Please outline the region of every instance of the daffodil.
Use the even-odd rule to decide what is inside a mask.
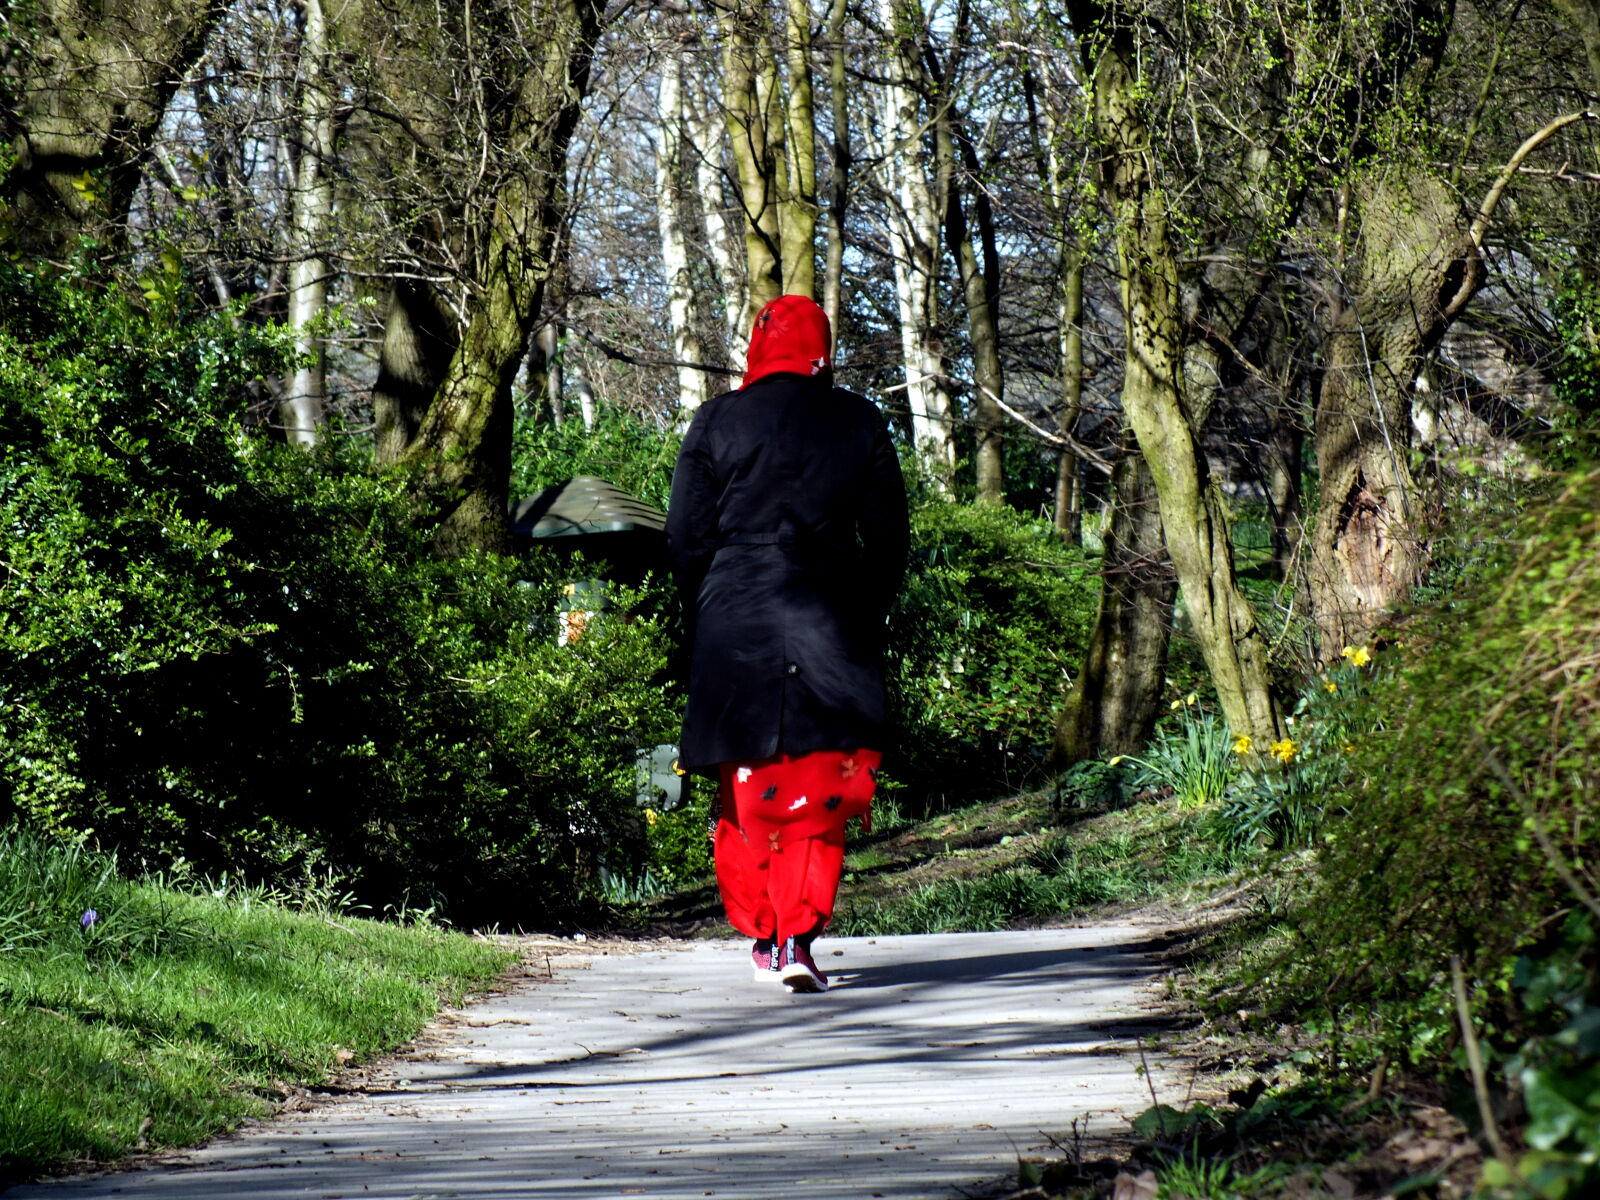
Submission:
[[[1184,704],[1187,706],[1192,706],[1196,704],[1197,700],[1197,694],[1191,691],[1184,699]]]
[[[1175,699],[1169,704],[1169,711],[1178,711],[1182,706],[1182,702]]]
[[[1269,753],[1273,758],[1286,765],[1292,762],[1298,753],[1299,747],[1294,741],[1286,738],[1272,743],[1269,747]]]
[[[1371,661],[1371,655],[1367,648],[1346,646],[1341,650],[1341,656],[1345,658],[1354,666],[1358,668],[1365,666]]]
[[[1331,694],[1338,692],[1338,684],[1332,680],[1326,680],[1323,685],[1325,691]]]
[[[1108,765],[1113,767],[1118,765],[1123,762],[1126,756],[1122,755],[1116,755],[1108,760]]]
[[[649,825],[654,825],[658,819],[658,814],[654,809],[645,808],[644,813],[646,820]]]
[[[1253,739],[1247,735],[1236,735],[1233,740],[1232,745],[1232,750],[1235,754],[1246,755],[1251,752],[1253,745]]]

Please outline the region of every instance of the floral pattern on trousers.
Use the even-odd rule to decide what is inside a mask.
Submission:
[[[818,933],[831,917],[842,867],[846,820],[868,813],[882,756],[876,751],[861,749],[844,751],[818,751],[798,756],[780,755],[760,760],[720,765],[722,814],[715,833],[715,860],[719,888],[731,923],[749,937],[760,939]]]

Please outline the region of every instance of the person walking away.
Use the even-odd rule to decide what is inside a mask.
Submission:
[[[903,580],[909,537],[906,497],[898,459],[882,415],[870,400],[834,385],[827,314],[809,298],[788,295],[764,305],[754,324],[742,386],[702,405],[687,433],[676,462],[667,525],[674,573],[684,605],[689,642],[688,698],[680,744],[680,767],[718,780],[719,815],[713,833],[717,881],[730,923],[750,938],[757,978],[780,980],[794,991],[826,991],[827,977],[816,965],[811,945],[831,917],[843,861],[847,819],[867,818],[876,776],[889,740],[882,661],[885,620]]]

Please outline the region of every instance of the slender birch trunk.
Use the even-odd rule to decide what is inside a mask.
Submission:
[[[1082,408],[1084,365],[1082,329],[1086,248],[1073,231],[1060,228],[1062,239],[1058,266],[1061,283],[1058,304],[1058,316],[1061,371],[1061,404],[1057,425],[1066,436],[1076,437]],[[1058,454],[1055,496],[1054,525],[1068,544],[1082,545],[1082,506],[1083,492],[1078,455],[1064,446]]]
[[[1022,81],[1028,117],[1029,135],[1041,199],[1052,230],[1057,238],[1057,310],[1061,397],[1056,425],[1067,438],[1075,438],[1081,410],[1084,373],[1082,328],[1084,267],[1089,247],[1087,237],[1069,220],[1067,198],[1060,155],[1061,134],[1059,115],[1039,113],[1036,78],[1032,70],[1024,70]],[[1082,494],[1079,457],[1068,445],[1058,449],[1053,511],[1054,526],[1067,544],[1082,545]]]
[[[321,438],[326,400],[326,347],[313,328],[326,310],[328,263],[321,253],[333,204],[332,162],[334,153],[333,85],[330,76],[330,47],[322,0],[303,0],[303,27],[299,55],[298,144],[291,205],[291,251],[287,303],[287,323],[293,332],[295,352],[301,361],[291,375],[280,408],[286,439],[292,444],[314,446]]]
[[[691,95],[691,136],[694,142],[696,179],[708,254],[719,289],[722,324],[725,332],[727,361],[736,368],[742,368],[750,329],[743,321],[749,304],[747,279],[742,264],[733,249],[732,238],[725,215],[729,208],[724,182],[722,163],[724,128],[714,99],[701,95],[697,103]]]
[[[706,372],[685,364],[702,362],[703,351],[696,328],[697,304],[683,221],[689,202],[683,184],[686,113],[682,83],[683,51],[674,45],[662,56],[658,94],[658,132],[656,162],[657,213],[663,263],[668,289],[668,312],[674,356],[678,361],[678,406],[686,418],[710,397]]]
[[[891,37],[887,77],[883,90],[885,141],[881,155],[888,208],[888,236],[893,255],[906,393],[916,454],[938,491],[953,496],[956,461],[953,416],[937,335],[937,295],[940,217],[935,189],[924,168],[922,112],[914,82],[922,73],[916,38],[925,25],[919,0],[879,0],[880,16]]]
[[[832,124],[831,172],[829,182],[829,202],[826,212],[827,241],[822,304],[837,337],[842,299],[844,235],[848,200],[848,182],[852,159],[849,140],[850,118],[846,80],[846,48],[844,40],[844,25],[848,0],[831,0],[828,20],[830,105]]]

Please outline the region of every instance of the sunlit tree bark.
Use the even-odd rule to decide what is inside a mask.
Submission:
[[[937,334],[940,232],[939,207],[934,185],[924,165],[923,136],[926,128],[917,84],[924,74],[917,42],[926,25],[919,0],[879,0],[879,16],[889,35],[887,75],[883,88],[885,143],[880,149],[899,316],[905,391],[916,455],[936,488],[953,495],[957,459],[953,425],[953,405],[947,388]]]
[[[748,332],[759,309],[783,292],[782,233],[780,222],[780,197],[785,187],[784,115],[780,105],[780,87],[765,6],[757,0],[731,0],[718,17],[722,37],[723,113],[733,158],[742,211],[747,283],[746,306],[739,325]]]
[[[709,399],[708,375],[691,364],[699,363],[704,355],[697,330],[697,299],[684,222],[692,200],[685,187],[687,165],[683,149],[686,140],[687,114],[683,85],[683,49],[677,45],[668,45],[661,56],[657,99],[656,202],[663,264],[668,286],[668,314],[678,381],[678,407],[685,416]]]
[[[844,28],[848,0],[830,0],[828,20],[829,92],[832,132],[829,201],[826,211],[827,236],[822,305],[829,318],[831,328],[838,331],[843,285],[843,264],[845,225],[849,196],[849,176],[853,161],[850,142],[849,94],[846,83],[847,53]]]
[[[321,0],[304,0],[298,67],[299,76],[297,157],[291,201],[291,239],[287,315],[295,340],[295,351],[302,361],[290,376],[280,407],[287,441],[310,446],[320,440],[326,396],[327,350],[313,327],[326,311],[329,268],[324,253],[333,201],[334,115],[334,85],[331,72],[329,34]]]

